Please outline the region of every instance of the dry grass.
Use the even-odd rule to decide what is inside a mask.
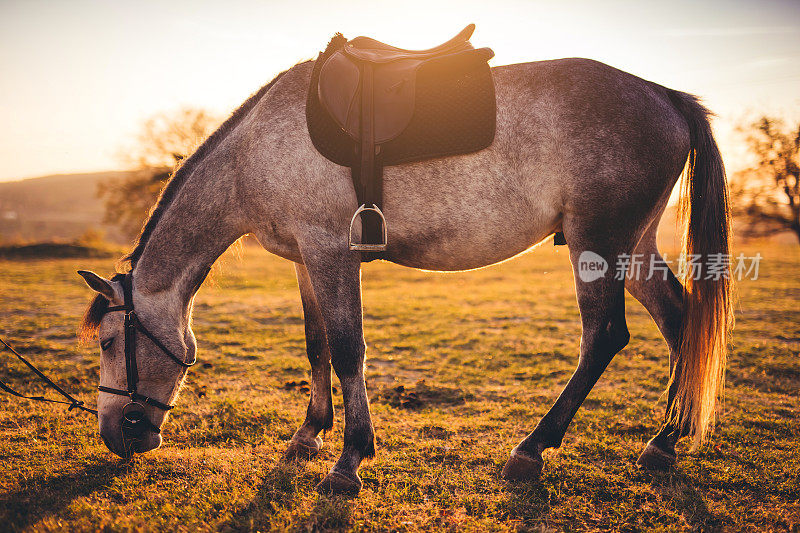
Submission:
[[[290,264],[248,248],[241,261],[229,260],[199,295],[194,320],[201,358],[164,433],[165,447],[124,465],[105,450],[90,418],[0,396],[0,530],[404,530],[512,530],[535,531],[590,529],[639,530],[798,530],[800,526],[800,399],[800,327],[798,317],[800,253],[796,247],[751,245],[738,251],[764,254],[760,280],[741,282],[724,415],[710,444],[695,454],[682,456],[675,471],[660,476],[637,472],[633,462],[662,419],[668,362],[664,342],[644,309],[629,297],[627,312],[633,342],[617,356],[576,417],[561,448],[547,452],[544,478],[533,484],[506,483],[498,476],[509,451],[533,426],[555,398],[576,364],[580,328],[566,250],[546,247],[498,267],[474,272],[442,275],[419,272],[387,264],[369,264],[364,271],[365,328],[368,341],[368,385],[372,396],[378,456],[362,468],[365,489],[357,500],[327,499],[312,491],[341,449],[341,396],[336,394],[337,421],[319,458],[303,467],[280,464],[279,457],[305,410],[306,394],[301,386],[285,390],[284,383],[308,378],[298,291]],[[89,400],[98,379],[96,346],[79,346],[73,333],[90,294],[74,272],[80,266],[109,274],[109,260],[0,262],[0,322],[3,334],[70,388]],[[24,389],[39,390],[23,367],[2,356],[0,373]]]

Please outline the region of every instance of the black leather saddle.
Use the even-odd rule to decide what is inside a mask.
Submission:
[[[474,49],[468,40],[476,27],[470,24],[451,40],[428,50],[404,50],[363,36],[348,41],[338,33],[315,63],[308,95],[306,111],[308,128],[314,146],[327,158],[336,163],[350,168],[360,206],[351,219],[349,249],[361,252],[365,260],[378,259],[388,244],[387,222],[382,211],[383,166],[478,151],[491,145],[495,135],[496,107],[493,79],[487,61],[495,54],[488,48]],[[353,225],[360,216],[362,223],[362,239],[357,243],[353,237]]]

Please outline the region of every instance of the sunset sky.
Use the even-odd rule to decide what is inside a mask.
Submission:
[[[348,37],[366,34],[406,48],[426,48],[449,38],[470,22],[478,24],[472,43],[494,48],[493,65],[575,56],[590,57],[667,86],[700,95],[719,116],[715,125],[730,168],[742,159],[733,125],[751,112],[772,112],[795,118],[800,117],[800,1],[549,1],[531,2],[498,0],[442,2],[432,1],[357,2],[251,1],[204,2],[0,0],[0,181],[56,173],[120,169],[120,150],[131,142],[141,121],[149,115],[186,105],[204,107],[221,114],[229,112],[277,73],[316,54],[338,30]]]

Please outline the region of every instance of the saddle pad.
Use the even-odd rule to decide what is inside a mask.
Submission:
[[[488,147],[494,139],[496,114],[494,86],[491,71],[486,61],[492,55],[489,49],[467,51],[426,60],[416,70],[413,82],[413,111],[407,126],[396,136],[381,144],[378,159],[382,165],[392,165],[432,158],[473,152]],[[318,90],[321,71],[327,60],[345,44],[347,40],[335,38],[317,60],[313,70],[307,99],[306,114],[308,129],[314,146],[327,158],[340,165],[351,167],[358,166],[358,143],[346,130],[346,125],[330,114],[320,100]],[[341,92],[351,99],[359,96],[347,93],[358,89],[344,86]]]

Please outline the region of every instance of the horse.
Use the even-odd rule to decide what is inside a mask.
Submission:
[[[534,480],[541,475],[544,449],[559,447],[570,422],[611,360],[631,340],[625,317],[625,289],[644,305],[661,331],[670,353],[667,409],[663,424],[636,460],[640,468],[669,469],[676,461],[675,443],[688,436],[696,447],[712,431],[726,360],[726,347],[732,316],[729,276],[678,279],[673,272],[644,279],[609,274],[587,281],[579,275],[581,254],[591,252],[612,266],[626,253],[660,258],[655,234],[675,184],[684,175],[680,192],[686,257],[729,254],[730,218],[724,166],[709,121],[710,111],[693,95],[673,90],[590,59],[573,58],[492,67],[497,103],[496,137],[488,149],[384,168],[384,211],[389,222],[386,261],[431,272],[482,268],[518,255],[561,231],[569,247],[582,328],[577,366],[558,398],[525,439],[512,449],[501,474],[507,480]],[[311,393],[305,419],[288,444],[285,460],[310,460],[322,448],[320,433],[333,427],[332,368],[341,383],[344,408],[344,440],[340,458],[316,488],[321,493],[354,495],[360,491],[359,464],[375,454],[373,427],[364,376],[366,345],[363,332],[359,253],[348,249],[349,221],[358,204],[348,169],[326,160],[313,146],[306,127],[305,108],[313,60],[295,64],[251,96],[172,174],[126,260],[127,271],[108,279],[87,271],[78,272],[96,293],[82,324],[83,334],[100,339],[99,433],[110,451],[125,458],[160,447],[160,431],[198,350],[191,324],[193,298],[216,259],[241,236],[252,233],[264,249],[294,263],[303,308],[307,354],[311,369]],[[135,435],[125,429],[146,421]]]

